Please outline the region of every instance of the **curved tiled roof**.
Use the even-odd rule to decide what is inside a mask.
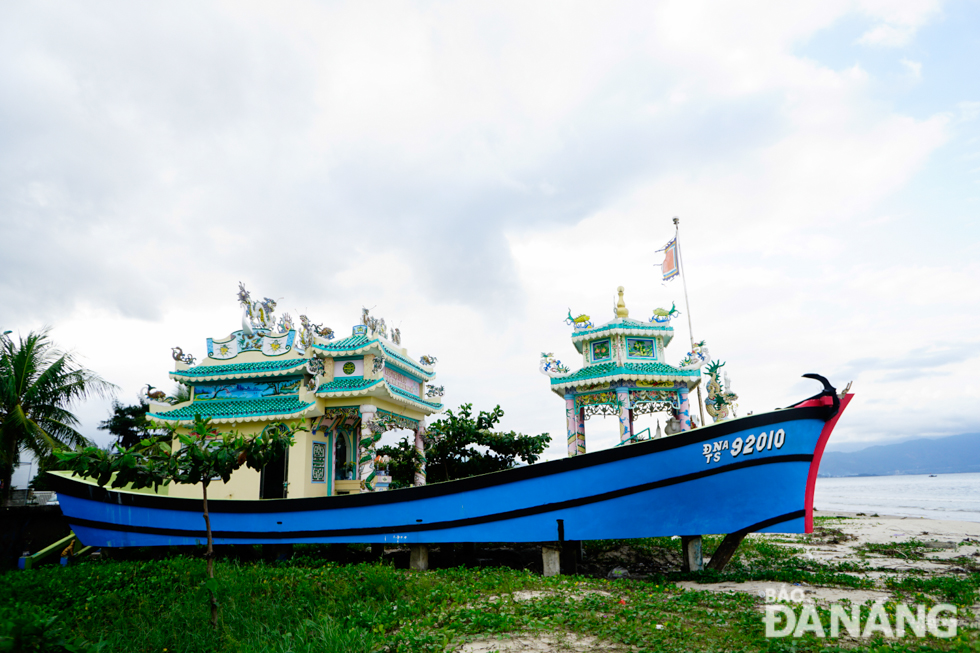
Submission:
[[[357,349],[365,346],[373,341],[365,335],[357,335],[324,344],[315,344],[313,348],[325,351],[335,351],[340,352],[352,349]]]
[[[321,384],[316,391],[317,396],[327,398],[366,395],[383,396],[386,391],[392,400],[411,406],[424,412],[432,411],[437,412],[441,410],[443,406],[441,403],[424,400],[417,395],[387,383],[384,379],[367,380],[358,378],[359,379],[343,379]]]
[[[597,328],[574,331],[571,337],[576,349],[581,352],[583,343],[592,340],[613,335],[642,336],[662,336],[666,346],[673,337],[673,328],[666,324],[658,324],[647,322],[643,322],[629,318],[618,318]]]
[[[339,379],[329,382],[320,384],[316,390],[317,394],[323,393],[338,394],[342,396],[346,394],[352,394],[359,391],[368,389],[384,381],[380,379],[346,378],[344,379]]]
[[[382,348],[386,354],[387,358],[386,364],[393,360],[396,366],[404,369],[427,380],[429,380],[435,377],[435,372],[427,370],[423,366],[388,348],[381,343]]]
[[[311,403],[301,402],[296,394],[253,399],[237,399],[202,401],[195,401],[178,409],[163,413],[149,413],[147,417],[158,421],[173,422],[193,421],[196,415],[212,418],[216,423],[237,421],[242,422],[275,419],[285,419],[298,416],[315,404]]]
[[[315,344],[314,349],[331,354],[357,354],[372,348],[377,348],[382,350],[387,360],[394,366],[402,369],[425,380],[433,379],[436,373],[411,360],[386,346],[383,341],[377,338],[372,339],[367,336],[357,335],[326,344]]]
[[[659,380],[679,380],[684,381],[692,379],[700,380],[700,370],[680,370],[667,364],[659,362],[643,363],[627,363],[621,366],[614,362],[610,362],[585,367],[575,372],[565,375],[551,378],[551,384],[554,391],[561,387],[578,385],[586,381],[591,382],[601,379],[613,379],[636,380],[640,379]]]
[[[210,365],[200,365],[183,370],[170,372],[170,377],[179,381],[199,381],[257,377],[262,376],[275,376],[302,372],[305,368],[307,359],[288,359],[241,363]]]
[[[431,402],[420,398],[414,394],[392,385],[387,385],[387,389],[393,394],[394,398],[405,401],[409,401],[424,407],[430,410],[438,411],[442,409],[443,404],[436,402]]]

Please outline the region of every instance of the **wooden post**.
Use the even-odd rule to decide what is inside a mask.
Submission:
[[[739,532],[727,534],[722,542],[717,549],[712,555],[707,565],[707,569],[720,572],[724,569],[735,553],[739,545],[747,533],[743,531]]]
[[[424,544],[414,544],[410,546],[410,569],[420,571],[424,571],[428,569],[428,546]]]
[[[543,568],[543,576],[548,577],[555,576],[560,574],[560,558],[561,548],[557,545],[546,544],[542,546]]]
[[[682,569],[684,572],[703,571],[702,543],[702,539],[700,535],[695,536],[682,536],[682,548],[683,564]]]

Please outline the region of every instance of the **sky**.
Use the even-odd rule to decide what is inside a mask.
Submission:
[[[54,340],[118,387],[117,399],[134,404],[144,383],[168,388],[173,345],[203,358],[206,340],[239,328],[238,283],[344,335],[366,307],[399,327],[411,355],[435,355],[446,406],[503,407],[506,430],[555,436],[547,458],[564,456],[564,407],[537,369],[541,352],[553,352],[573,369],[581,365],[564,320],[568,310],[608,322],[617,286],[623,285],[630,316],[648,320],[654,307],[680,307],[667,362],[677,363],[689,349],[688,321],[729,373],[741,414],[786,406],[820,389],[801,374],[819,372],[840,388],[852,380],[855,399],[834,433],[830,449],[980,431],[980,383],[975,372],[980,352],[980,2],[935,0],[778,2],[334,2],[4,3],[0,11],[0,329],[22,334],[49,324]],[[678,216],[689,305],[681,281],[662,282],[657,251],[674,235],[671,217]],[[96,426],[109,415],[109,401],[91,400],[76,407],[83,433],[102,445],[111,439]],[[615,443],[616,421],[595,417],[586,424],[589,451]]]

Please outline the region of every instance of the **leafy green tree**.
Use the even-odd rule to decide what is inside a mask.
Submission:
[[[116,437],[116,443],[125,448],[134,446],[144,439],[161,437],[167,435],[167,430],[156,428],[146,417],[150,407],[144,398],[140,397],[139,403],[131,405],[125,405],[118,401],[113,401],[111,417],[99,424],[98,429],[106,431]],[[190,388],[182,384],[177,384],[168,399],[176,404],[190,400]]]
[[[77,429],[79,421],[69,410],[74,403],[94,395],[107,396],[116,388],[91,371],[79,365],[72,353],[60,351],[49,338],[49,329],[45,328],[14,340],[7,331],[0,336],[0,482],[4,499],[9,496],[11,477],[22,450],[29,450],[40,461],[55,450],[91,444]]]
[[[147,420],[148,404],[142,402],[132,405],[126,405],[114,400],[112,407],[112,414],[110,418],[100,423],[97,429],[107,431],[116,438],[116,443],[122,447],[127,448],[135,446],[145,439],[158,437],[164,433],[154,428],[152,424]]]
[[[71,452],[56,452],[64,467],[77,475],[92,478],[101,486],[142,488],[151,487],[155,489],[170,482],[202,485],[203,514],[207,535],[207,568],[211,606],[211,624],[217,628],[218,607],[214,583],[214,551],[207,493],[209,483],[218,478],[227,483],[233,472],[244,465],[258,470],[282,457],[292,444],[294,432],[307,429],[300,424],[290,427],[280,423],[272,425],[255,435],[245,436],[236,431],[221,433],[212,427],[210,419],[195,415],[194,424],[186,435],[170,429],[175,445],[164,439],[145,439],[128,449],[117,445],[114,453],[93,446]]]
[[[498,404],[490,413],[482,411],[474,418],[471,404],[462,404],[456,413],[447,409],[446,416],[429,425],[427,438],[429,442],[425,452],[427,482],[448,481],[511,468],[520,463],[531,464],[536,462],[547,447],[551,439],[547,433],[531,436],[513,432],[497,432],[493,430],[505,413]],[[394,446],[379,447],[378,454],[391,458],[388,467],[394,487],[412,486],[415,467],[418,460],[414,444],[405,438]]]

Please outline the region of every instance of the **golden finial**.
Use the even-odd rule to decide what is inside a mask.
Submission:
[[[628,317],[629,313],[628,309],[626,307],[624,299],[624,287],[619,285],[618,290],[618,301],[616,307],[616,317],[621,318]]]

